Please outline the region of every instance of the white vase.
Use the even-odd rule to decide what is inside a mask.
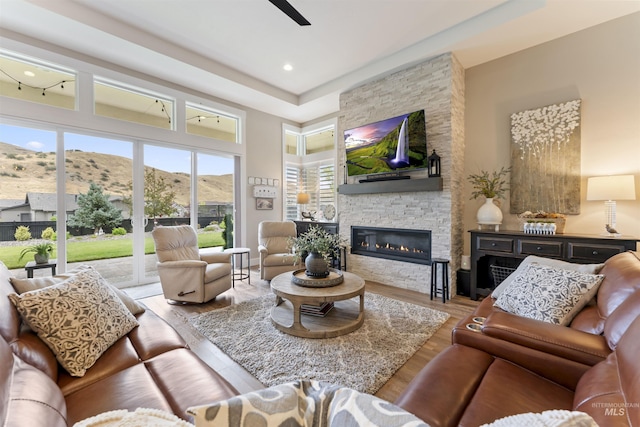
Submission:
[[[499,207],[493,203],[493,198],[487,198],[485,202],[479,209],[477,212],[477,223],[480,224],[493,225],[497,225],[502,224],[503,215]]]

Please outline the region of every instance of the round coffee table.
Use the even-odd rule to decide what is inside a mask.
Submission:
[[[276,296],[275,306],[271,309],[271,320],[275,327],[282,332],[292,335],[305,338],[329,338],[347,334],[361,327],[364,321],[364,280],[355,274],[343,272],[344,280],[341,284],[329,287],[317,288],[300,286],[292,283],[292,272],[287,272],[274,277],[271,281],[271,288]],[[333,303],[334,307],[324,317],[302,314],[300,306],[305,305],[320,307],[323,303]],[[359,305],[353,301],[346,301],[359,295]],[[301,323],[304,318],[305,324]]]

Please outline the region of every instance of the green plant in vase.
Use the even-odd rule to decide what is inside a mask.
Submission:
[[[331,258],[339,256],[340,246],[345,244],[345,240],[341,238],[339,234],[332,234],[317,225],[313,225],[306,232],[295,238],[291,237],[288,240],[288,245],[295,255],[295,262],[297,263],[304,259],[306,268],[306,275],[313,277],[326,277],[329,273],[329,265]]]
[[[43,264],[48,262],[50,256],[53,251],[54,247],[51,242],[44,242],[29,246],[23,249],[20,254],[19,261],[21,261],[27,254],[32,253],[34,254],[34,259],[37,264]]]
[[[511,169],[502,167],[499,171],[493,171],[491,174],[487,171],[482,171],[478,174],[470,174],[468,177],[469,182],[472,184],[473,190],[471,197],[473,199],[483,196],[488,199],[498,199],[503,198],[506,190],[508,190],[506,176],[510,173]]]
[[[512,169],[503,167],[498,171],[489,172],[484,170],[477,174],[469,174],[468,179],[472,185],[473,189],[471,196],[472,200],[481,197],[485,197],[485,204],[481,206],[476,215],[477,221],[481,226],[483,224],[495,226],[496,231],[502,222],[503,216],[499,207],[494,203],[494,199],[499,199],[504,197],[506,191],[508,190],[506,177]]]

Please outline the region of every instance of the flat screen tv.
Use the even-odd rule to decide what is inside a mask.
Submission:
[[[385,173],[398,173],[428,168],[428,157],[426,135],[425,112],[421,110],[347,130],[344,133],[347,170],[348,176],[371,175]]]

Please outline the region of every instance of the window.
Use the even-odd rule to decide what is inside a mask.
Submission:
[[[286,165],[285,178],[285,210],[284,214],[286,220],[292,220],[300,218],[299,206],[297,204],[297,194],[303,190],[299,190],[299,184],[301,181],[301,172],[298,166],[294,165]]]
[[[186,127],[187,133],[220,140],[234,143],[238,143],[238,118],[229,116],[222,113],[194,106],[188,103],[186,104]]]
[[[284,150],[286,154],[297,155],[298,153],[298,146],[300,135],[295,133],[289,132],[285,132],[285,150]]]
[[[333,128],[329,128],[318,132],[303,135],[304,145],[304,153],[308,155],[321,152],[334,150],[335,145],[334,140],[334,132]]]
[[[165,129],[173,129],[174,102],[167,97],[146,92],[141,89],[134,88],[121,83],[115,82],[97,77],[94,81],[95,111],[96,115],[118,119]]]
[[[11,184],[11,189],[0,193],[0,235],[11,240],[15,231],[3,232],[7,228],[15,228],[15,221],[29,223],[34,238],[40,238],[43,229],[51,227],[57,232],[56,255],[61,270],[77,262],[92,263],[105,257],[118,258],[119,267],[101,271],[108,280],[119,286],[157,281],[153,241],[148,233],[153,227],[153,219],[164,224],[188,223],[198,227],[199,245],[203,247],[223,245],[222,232],[216,223],[225,212],[241,217],[243,213],[233,205],[239,199],[233,187],[237,180],[234,176],[246,151],[243,141],[244,111],[220,104],[212,110],[200,105],[214,102],[208,99],[198,99],[172,88],[126,76],[115,80],[94,76],[94,66],[85,66],[79,61],[73,61],[78,67],[77,71],[0,50],[0,94],[3,111],[14,111],[9,124],[0,117],[0,139],[6,146],[0,160],[0,187]],[[94,193],[101,191],[122,215],[122,223],[93,227],[73,226],[73,238],[65,239],[69,218],[76,213],[79,194],[88,194],[94,183]],[[190,98],[189,112],[221,125],[223,129],[211,134],[197,129],[192,132],[176,123],[175,117],[187,117],[187,102],[175,102]],[[81,98],[76,92],[86,85],[94,91],[93,102],[88,105],[77,101],[92,98],[88,92]],[[29,83],[24,71],[51,78],[50,83],[41,80]],[[238,226],[236,236],[242,244],[242,227]],[[24,99],[46,105],[25,105]],[[116,236],[107,236],[114,228],[119,228]],[[104,239],[116,244],[106,249]],[[159,208],[169,204],[170,212]],[[4,218],[12,223],[2,226]],[[89,115],[95,115],[94,120],[86,120]],[[48,120],[39,124],[39,117]],[[55,110],[51,106],[67,108]]]
[[[325,125],[324,124],[313,129],[296,131],[292,129],[285,129],[284,136],[285,190],[284,201],[284,217],[289,220],[300,219],[302,210],[316,212],[316,218],[323,219],[321,214],[326,206],[336,204],[335,155],[335,124]],[[304,193],[309,194],[309,202],[303,206],[297,204],[297,193]]]
[[[67,109],[75,110],[76,90],[76,75],[74,71],[40,61],[4,51],[0,51],[0,96],[9,97]]]

